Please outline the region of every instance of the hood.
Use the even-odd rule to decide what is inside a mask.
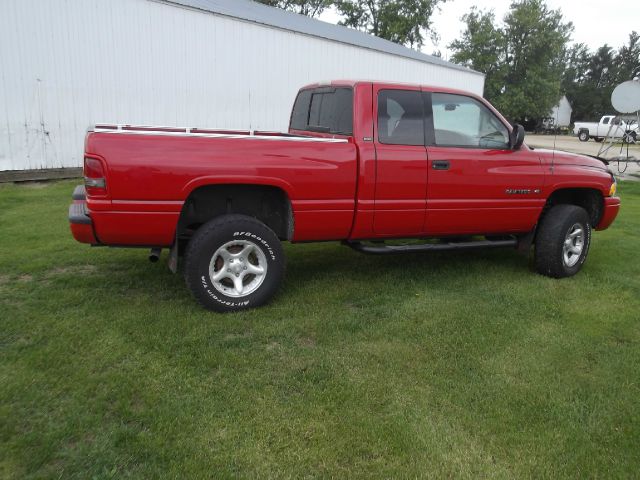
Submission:
[[[595,157],[556,150],[555,151],[547,149],[540,149],[536,148],[535,151],[540,153],[550,162],[553,157],[555,165],[567,165],[587,167],[592,168],[596,168],[600,170],[608,171],[606,160]]]

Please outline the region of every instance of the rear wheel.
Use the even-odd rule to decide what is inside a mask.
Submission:
[[[590,245],[591,235],[591,228],[589,216],[583,208],[573,205],[558,205],[553,207],[543,218],[539,227],[535,243],[535,262],[537,273],[556,278],[560,278],[574,275],[580,270],[586,259]]]
[[[589,135],[588,131],[583,131],[580,131],[578,135],[578,139],[583,142],[585,142],[589,140]]]
[[[200,227],[191,240],[187,248],[185,267],[185,277],[187,284],[195,297],[201,305],[208,309],[221,312],[235,311],[259,306],[269,301],[276,292],[283,278],[284,272],[284,256],[279,239],[271,229],[254,218],[242,215],[226,215],[215,219]]]

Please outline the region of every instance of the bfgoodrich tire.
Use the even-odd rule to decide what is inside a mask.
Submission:
[[[282,281],[284,275],[285,259],[280,241],[272,230],[262,223],[251,217],[236,214],[219,217],[200,227],[189,242],[186,253],[185,272],[186,283],[199,303],[207,309],[222,312],[236,311],[261,306],[270,300],[276,292]]]
[[[538,273],[555,278],[569,277],[576,274],[582,267],[586,259],[590,245],[591,237],[591,228],[589,216],[583,208],[573,205],[558,205],[551,208],[544,216],[538,230],[535,243],[535,265]]]

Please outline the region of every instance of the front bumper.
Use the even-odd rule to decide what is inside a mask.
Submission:
[[[69,207],[68,216],[71,231],[73,236],[76,241],[93,245],[98,245],[99,243],[95,234],[92,220],[86,202],[86,193],[83,185],[79,185],[74,190],[72,197],[72,203]]]
[[[619,211],[620,207],[620,197],[605,197],[604,208],[603,214],[598,224],[595,228],[595,230],[604,230],[610,226],[615,219]]]

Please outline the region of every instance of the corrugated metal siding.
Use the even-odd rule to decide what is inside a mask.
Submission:
[[[298,88],[306,83],[337,78],[375,79],[445,85],[482,94],[484,78],[474,73],[425,63],[340,43],[185,8],[144,0],[4,0],[0,16],[0,119],[0,170],[11,170],[81,166],[84,137],[86,127],[100,122],[286,130],[289,112]]]

